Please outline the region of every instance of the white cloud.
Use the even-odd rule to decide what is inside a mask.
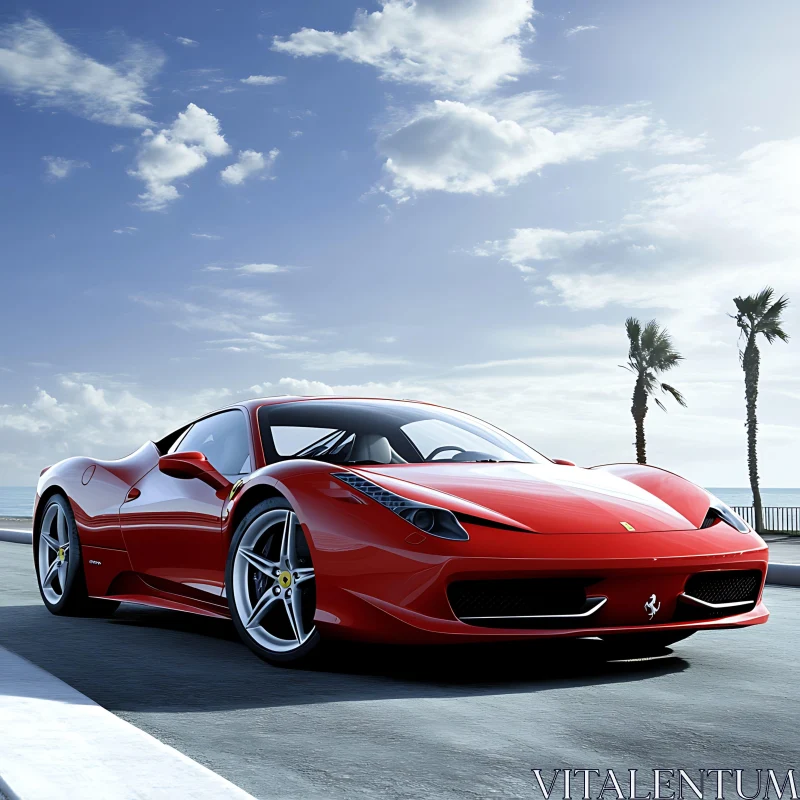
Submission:
[[[205,233],[191,233],[190,235],[192,238],[208,240],[219,240],[223,238],[218,235],[211,234]]]
[[[338,350],[340,351],[327,352],[300,351],[275,353],[273,357],[296,361],[305,369],[324,371],[336,371],[342,369],[373,367],[385,365],[404,365],[410,363],[403,358],[350,350]]]
[[[469,96],[486,92],[505,82],[513,81],[532,68],[522,51],[525,36],[532,36],[530,21],[534,14],[532,0],[461,0],[381,0],[381,9],[372,13],[361,11],[357,13],[351,30],[341,33],[304,28],[285,39],[274,37],[272,49],[298,57],[328,55],[375,67],[383,79],[407,83],[423,84],[435,89]]]
[[[259,332],[251,331],[242,336],[212,341],[208,343],[216,349],[220,349],[227,352],[244,353],[257,353],[266,351],[285,350],[290,343],[305,342],[311,341],[310,337],[299,334],[270,334]]]
[[[272,149],[265,158],[263,153],[252,150],[239,151],[237,162],[226,167],[220,173],[223,182],[229,185],[240,185],[250,176],[270,169],[279,155],[279,149]]]
[[[574,27],[570,28],[565,31],[565,36],[572,37],[579,33],[585,32],[587,31],[598,30],[598,26],[594,25],[579,25]]]
[[[331,386],[323,382],[305,379],[281,378],[277,383],[278,388],[289,394],[301,396],[333,396],[336,390]],[[267,394],[274,391],[274,384],[265,384],[263,385],[256,385],[250,388],[257,393],[262,393]]]
[[[149,211],[161,210],[181,196],[173,184],[179,178],[184,178],[206,165],[209,156],[222,156],[230,150],[220,130],[219,120],[210,113],[191,102],[169,128],[162,129],[155,133],[148,128],[142,135],[135,170],[130,170],[128,174],[145,182],[147,190],[139,196],[139,207]]]
[[[612,108],[564,105],[553,92],[529,91],[469,104],[458,101],[437,101],[422,105],[404,117],[398,115],[384,128],[377,147],[385,158],[384,171],[389,180],[371,191],[386,194],[397,202],[404,202],[416,194],[428,191],[443,191],[453,193],[495,193],[518,183],[547,166],[594,159],[604,154],[634,150],[655,152],[659,154],[687,154],[704,148],[708,139],[705,135],[693,137],[669,129],[664,121],[653,119],[646,105],[639,104]],[[624,171],[635,172],[633,166]]]
[[[293,315],[289,312],[271,312],[271,313],[259,316],[258,318],[259,322],[269,324],[283,324],[291,321]]]
[[[705,174],[712,171],[712,166],[707,164],[685,163],[665,163],[651,168],[644,171],[640,171],[635,169],[630,169],[631,177],[635,180],[669,179],[682,176],[698,175]]]
[[[698,136],[686,136],[680,131],[671,131],[662,119],[657,124],[655,129],[650,136],[650,144],[653,150],[662,155],[683,155],[697,152],[705,148],[709,138],[705,133]]]
[[[250,75],[249,77],[240,79],[240,82],[248,85],[263,86],[274,85],[285,80],[285,76],[283,76]]]
[[[747,125],[742,128],[742,131],[755,133],[764,131],[762,127],[757,125]]]
[[[150,123],[143,111],[149,104],[146,94],[146,85],[163,64],[163,57],[155,50],[139,45],[131,45],[125,57],[116,65],[106,65],[84,54],[69,44],[42,21],[31,17],[23,21],[0,27],[0,88],[22,98],[30,99],[37,106],[59,108],[94,121],[117,126],[144,127]]]
[[[476,255],[485,256],[498,252],[503,259],[510,262],[524,271],[530,271],[529,261],[544,261],[565,258],[591,244],[603,240],[605,236],[604,232],[599,230],[585,230],[570,232],[555,229],[526,228],[515,229],[509,239],[486,242],[474,251]]]
[[[635,308],[666,309],[683,315],[682,324],[687,327],[712,314],[723,314],[734,295],[758,290],[762,285],[773,284],[779,292],[800,293],[800,226],[800,196],[795,189],[800,182],[800,138],[761,143],[724,165],[667,164],[633,175],[649,184],[650,195],[635,205],[629,214],[599,230],[555,231],[535,228],[514,230],[508,239],[491,242],[475,248],[478,255],[496,254],[526,271],[546,260],[558,260],[544,272],[525,276],[543,298],[554,297],[572,309],[583,310],[601,309],[613,303]],[[658,252],[658,264],[645,256]]]
[[[131,235],[138,231],[137,227],[130,226],[126,226],[126,227],[112,230],[114,234],[126,234]]]
[[[796,224],[800,213],[800,197],[796,190],[800,177],[800,137],[792,139],[768,141],[746,151],[729,164],[711,171],[675,173],[671,176],[659,176],[652,184],[653,196],[625,221],[628,226],[665,239],[703,244],[702,253],[713,252],[713,257],[731,262],[761,262],[783,258],[800,258],[800,227]]]
[[[435,190],[458,193],[492,193],[516,183],[547,165],[592,159],[602,154],[637,147],[644,139],[649,120],[641,114],[605,112],[588,109],[566,110],[541,104],[542,96],[522,95],[498,105],[490,111],[453,101],[437,101],[418,110],[411,120],[381,138],[378,148],[386,158],[384,166],[395,187],[389,193],[401,198],[414,193]],[[502,111],[512,116],[502,118]]]
[[[264,292],[256,291],[249,289],[224,288],[220,290],[214,289],[215,299],[223,298],[231,301],[236,304],[252,307],[258,309],[262,309],[274,306],[275,302],[271,295]]]
[[[175,41],[180,44],[187,47],[196,47],[200,44],[197,41],[186,37],[179,36],[175,37]]]
[[[86,168],[90,167],[89,163],[82,161],[72,160],[60,157],[49,156],[45,156],[41,158],[45,163],[45,167],[46,177],[52,180],[59,180],[68,177],[75,169]]]
[[[172,298],[160,299],[149,296],[131,296],[131,300],[154,311],[168,313],[170,324],[185,331],[208,331],[221,334],[245,334],[249,327],[253,327],[254,314],[249,310],[234,303],[229,305],[224,297],[212,306],[196,302],[189,302]]]
[[[683,282],[672,291],[665,291],[664,283],[653,281],[650,275],[638,276],[607,272],[599,273],[580,273],[576,274],[558,273],[551,274],[548,279],[567,307],[576,310],[593,310],[600,309],[612,303],[619,303],[627,307],[640,308],[679,308],[686,303],[687,284]]]
[[[237,271],[248,274],[272,274],[286,271],[287,267],[269,263],[253,263],[236,267]]]
[[[112,145],[110,149],[112,150],[110,151],[116,153],[119,152],[123,151],[126,149],[126,145],[119,143],[115,143],[117,144]]]

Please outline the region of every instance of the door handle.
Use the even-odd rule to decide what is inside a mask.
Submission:
[[[141,495],[141,491],[138,488],[134,487],[128,491],[126,498],[124,502],[128,502],[137,499]]]

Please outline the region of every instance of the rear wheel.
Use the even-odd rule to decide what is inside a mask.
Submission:
[[[613,652],[628,655],[646,655],[660,652],[671,645],[687,638],[697,631],[684,631],[674,632],[654,632],[631,634],[619,634],[602,637],[603,641],[611,648]]]
[[[40,593],[47,610],[56,615],[73,615],[102,616],[112,614],[120,604],[116,602],[89,598],[87,591],[81,555],[81,548],[74,516],[68,500],[62,495],[57,494],[49,497],[34,537],[34,557]]]
[[[255,506],[240,523],[234,535],[229,552],[226,574],[227,597],[234,624],[242,640],[261,658],[273,664],[291,664],[306,658],[319,647],[320,635],[314,624],[316,605],[316,582],[310,551],[301,526],[289,503],[281,498],[272,498]]]

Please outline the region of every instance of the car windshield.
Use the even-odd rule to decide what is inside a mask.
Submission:
[[[305,400],[260,407],[257,413],[266,463],[290,459],[314,459],[339,464],[392,464],[438,462],[494,462],[505,461],[540,463],[548,460],[523,443],[491,425],[463,413],[425,405],[395,401],[339,400]]]

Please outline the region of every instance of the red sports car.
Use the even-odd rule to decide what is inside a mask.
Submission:
[[[583,468],[547,458],[502,431],[471,416],[425,403],[374,399],[281,397],[247,401],[202,417],[116,462],[72,457],[42,471],[34,512],[34,556],[43,602],[53,614],[112,612],[123,601],[232,619],[243,640],[262,658],[277,663],[303,659],[327,636],[410,644],[572,637],[599,637],[645,649],[669,645],[699,630],[764,624],[769,614],[761,599],[768,558],[765,543],[742,519],[705,490],[672,473],[649,466],[620,464]]]

